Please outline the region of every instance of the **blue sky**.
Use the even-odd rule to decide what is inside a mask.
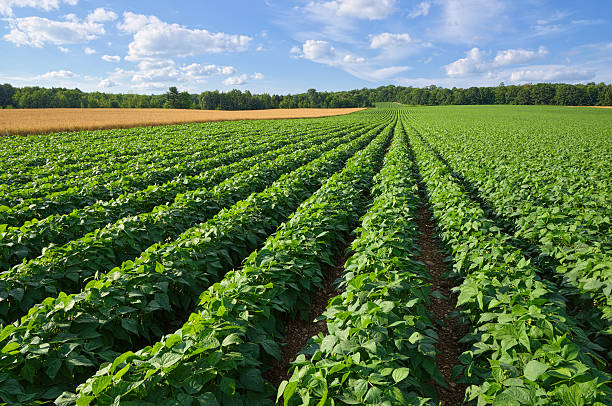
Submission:
[[[343,90],[392,84],[424,87],[432,84],[446,87],[549,82],[612,82],[612,1],[526,0],[316,0],[292,1],[270,0],[185,1],[0,0],[0,81],[19,86],[29,85],[75,87],[88,91],[159,93],[173,85],[191,92],[217,89],[225,91],[235,88],[260,93],[296,93],[312,88],[319,90]]]

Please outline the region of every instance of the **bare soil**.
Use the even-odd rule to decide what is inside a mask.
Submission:
[[[68,131],[135,127],[144,126],[179,124],[193,122],[270,119],[312,118],[349,114],[364,109],[360,108],[349,108],[327,109],[321,108],[257,110],[235,111],[204,110],[167,109],[89,108],[85,109],[75,108],[58,108],[54,109],[0,109],[0,135],[17,135],[38,134],[63,131]]]
[[[467,328],[458,326],[458,319],[450,316],[456,307],[456,297],[450,292],[454,284],[453,280],[441,276],[448,270],[444,260],[445,256],[438,241],[435,236],[435,229],[430,211],[424,203],[419,210],[417,222],[420,233],[418,243],[422,250],[419,260],[424,263],[433,280],[432,291],[438,290],[446,299],[432,297],[430,310],[435,314],[436,319],[440,325],[437,330],[439,341],[436,346],[439,353],[436,358],[436,363],[443,376],[448,387],[446,388],[436,385],[441,406],[450,406],[461,405],[464,399],[466,385],[453,382],[451,378],[452,367],[460,363],[458,359],[464,349],[458,342],[467,332]]]
[[[326,320],[322,320],[317,322],[313,321],[323,313],[327,307],[330,299],[341,293],[337,288],[335,283],[342,275],[345,262],[353,253],[346,249],[350,245],[351,241],[349,241],[334,259],[334,266],[327,269],[324,277],[323,286],[315,292],[311,298],[311,308],[307,320],[298,319],[285,321],[285,339],[281,346],[281,360],[274,363],[270,370],[266,371],[264,377],[277,388],[283,380],[288,380],[290,376],[288,374],[290,366],[310,338],[321,333],[325,334],[328,332]]]

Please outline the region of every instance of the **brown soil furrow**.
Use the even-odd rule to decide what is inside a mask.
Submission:
[[[435,360],[448,386],[447,388],[436,385],[441,406],[447,406],[462,405],[467,385],[454,383],[451,378],[452,367],[460,363],[458,359],[464,349],[458,342],[467,333],[467,329],[459,327],[457,317],[449,317],[456,307],[456,299],[450,291],[454,284],[452,280],[441,276],[448,270],[444,261],[445,256],[438,241],[435,236],[435,228],[430,211],[426,205],[422,204],[419,210],[417,222],[419,231],[418,244],[422,250],[419,260],[423,262],[432,278],[432,291],[439,291],[446,299],[431,297],[431,309],[440,325],[437,331],[440,339],[436,347],[439,352]]]
[[[327,325],[325,320],[314,322],[317,317],[321,316],[327,307],[329,300],[340,293],[335,282],[342,276],[345,262],[353,254],[348,249],[354,237],[350,237],[352,239],[345,244],[334,259],[334,266],[330,267],[326,270],[322,287],[316,290],[311,298],[311,308],[307,320],[298,319],[294,320],[287,320],[285,323],[285,339],[281,346],[281,360],[274,362],[270,370],[266,371],[264,377],[277,388],[283,380],[289,380],[288,372],[291,364],[310,338],[320,333],[327,334]]]

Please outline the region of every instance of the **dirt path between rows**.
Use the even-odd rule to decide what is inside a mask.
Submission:
[[[458,359],[463,350],[458,341],[467,333],[467,329],[458,327],[458,318],[450,316],[456,307],[456,297],[450,293],[454,284],[453,280],[441,276],[448,270],[444,260],[445,256],[438,241],[435,236],[435,229],[430,211],[423,203],[419,209],[417,222],[419,231],[418,244],[422,250],[419,260],[423,262],[432,278],[432,291],[438,291],[448,300],[432,297],[430,310],[435,314],[436,320],[441,325],[437,330],[439,341],[436,347],[439,352],[435,360],[448,386],[447,388],[436,385],[441,406],[453,406],[462,404],[467,385],[454,383],[451,379],[452,367],[460,363]]]
[[[323,286],[315,291],[311,299],[311,308],[307,320],[298,319],[285,322],[285,338],[283,343],[281,343],[281,360],[274,363],[271,369],[264,374],[264,378],[278,388],[281,382],[289,379],[290,375],[288,374],[290,366],[310,338],[320,333],[326,334],[328,332],[326,319],[316,322],[312,322],[318,317],[322,315],[326,309],[330,299],[341,293],[337,288],[336,281],[342,276],[345,264],[347,260],[352,254],[349,248],[354,236],[342,247],[339,255],[334,258],[334,266],[327,269],[324,275]]]

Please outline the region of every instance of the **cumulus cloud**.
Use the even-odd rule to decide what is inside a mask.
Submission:
[[[521,49],[511,49],[498,51],[495,57],[491,60],[487,59],[488,54],[476,47],[466,52],[466,57],[457,60],[445,66],[444,66],[447,76],[458,77],[467,76],[471,74],[496,70],[502,67],[522,64],[546,56],[548,52],[545,47],[540,47],[537,51]]]
[[[136,69],[130,70],[126,70],[117,68],[109,77],[110,80],[121,82],[129,81],[133,87],[141,89],[150,88],[167,87],[179,83],[203,83],[212,77],[217,76],[227,76],[236,74],[236,69],[232,66],[221,66],[213,64],[202,64],[194,63],[187,65],[178,66],[173,60],[146,60],[138,63]]]
[[[110,55],[104,55],[100,58],[103,60],[107,62],[113,62],[115,63],[120,61],[121,60],[120,56]]]
[[[84,49],[84,53],[88,55],[95,54],[96,52],[96,50],[92,48],[88,47],[87,47]]]
[[[88,15],[83,21],[79,19],[73,14],[69,14],[65,16],[63,21],[59,21],[35,16],[22,18],[12,18],[8,19],[10,28],[10,32],[3,36],[5,40],[13,43],[18,46],[25,45],[42,48],[47,43],[57,45],[80,43],[87,42],[97,38],[106,32],[100,18],[108,18],[110,12],[103,9],[98,9]],[[103,13],[107,17],[102,17]]]
[[[572,67],[568,67],[559,65],[550,65],[546,66],[536,66],[514,71],[510,75],[510,81],[513,82],[523,83],[530,82],[546,82],[557,81],[576,82],[589,80],[595,77],[595,73],[591,70]]]
[[[337,51],[329,42],[320,40],[308,40],[303,43],[301,47],[296,46],[291,49],[291,54],[296,57],[327,64],[331,66],[341,66],[347,64],[361,64],[365,62],[365,59],[344,51]]]
[[[322,18],[332,16],[357,18],[357,19],[380,20],[386,18],[395,11],[396,0],[334,0],[332,1],[312,1],[305,6],[305,10],[314,17]]]
[[[545,47],[542,46],[536,51],[521,49],[511,49],[499,51],[493,60],[493,66],[501,66],[514,65],[523,63],[528,62],[534,59],[546,56],[548,52]]]
[[[48,11],[59,8],[61,3],[73,6],[77,4],[79,0],[10,0],[0,0],[0,15],[11,16],[13,15],[13,8],[18,8],[29,7],[42,9]]]
[[[133,39],[128,48],[129,52],[126,59],[132,61],[140,61],[148,59],[163,59],[192,56],[211,53],[232,52],[246,51],[252,38],[248,36],[222,33],[213,33],[203,29],[191,29],[182,25],[165,23],[155,16],[147,16],[130,13],[124,13],[124,19],[117,27],[125,32],[133,34]]]
[[[306,59],[318,63],[340,68],[354,76],[365,80],[374,81],[384,80],[410,68],[406,66],[373,67],[372,63],[363,58],[342,50],[338,50],[327,41],[317,40],[307,40],[300,46],[294,46],[290,52],[293,57]]]
[[[70,51],[70,49],[63,47],[59,46],[58,49],[63,53],[69,53]]]
[[[68,70],[59,70],[57,71],[51,71],[41,75],[40,75],[34,78],[36,79],[67,79],[78,78],[80,75]]]
[[[102,80],[98,83],[98,87],[103,88],[109,88],[119,86],[119,84],[110,79],[107,78]]]
[[[249,79],[251,79],[260,80],[264,78],[264,75],[260,73],[256,73],[252,75],[243,74],[238,76],[235,76],[226,78],[223,82],[224,85],[229,86],[237,86],[246,84]]]
[[[107,22],[117,20],[118,16],[115,12],[101,8],[97,8],[91,13],[87,17],[87,21],[92,22]]]
[[[383,33],[371,37],[370,48],[374,49],[387,48],[396,48],[404,46],[413,42],[413,41],[408,33],[401,34]]]

